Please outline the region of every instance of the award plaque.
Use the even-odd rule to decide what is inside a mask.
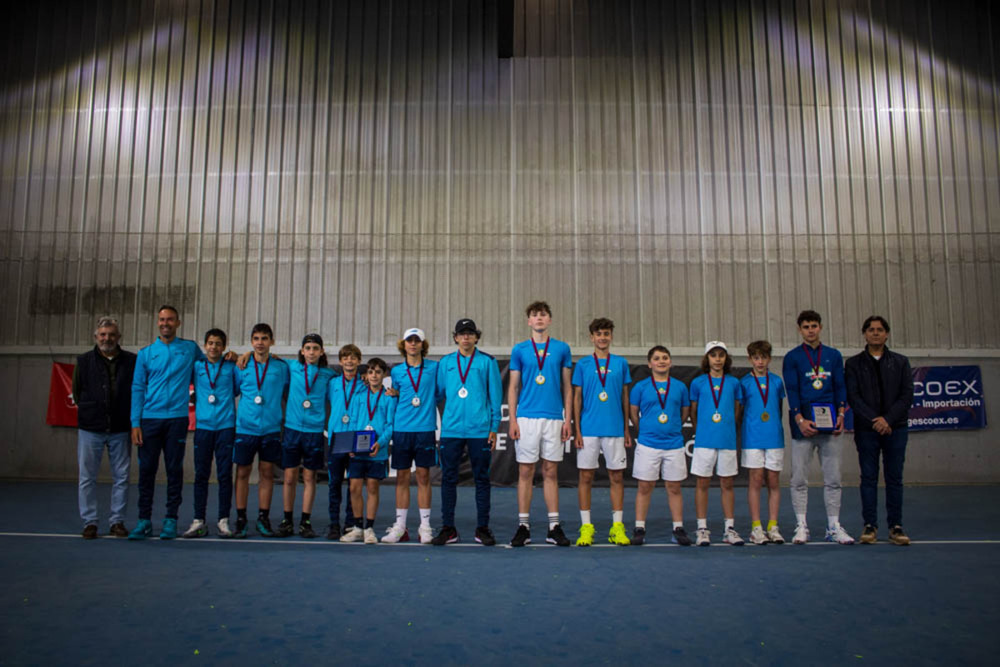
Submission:
[[[370,455],[377,439],[374,431],[368,430],[363,431],[358,431],[353,434],[353,452],[357,455],[362,455],[366,456]]]
[[[833,404],[820,403],[812,404],[812,420],[816,425],[817,431],[834,431],[836,420],[836,413]]]
[[[355,436],[354,431],[348,431],[344,432],[332,433],[332,454],[348,454],[353,452]]]

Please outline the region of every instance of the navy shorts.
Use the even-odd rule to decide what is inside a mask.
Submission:
[[[347,475],[349,479],[372,479],[381,480],[386,478],[387,474],[387,462],[385,459],[379,460],[373,460],[369,458],[357,455],[351,458]]]
[[[259,461],[279,464],[281,460],[281,434],[279,432],[259,436],[237,433],[234,445],[233,460],[236,465],[243,466],[252,465],[255,456],[259,456]]]
[[[281,466],[286,469],[295,468],[301,465],[308,470],[322,470],[325,466],[325,454],[324,450],[325,440],[323,433],[302,432],[286,427],[282,443],[281,460]]]
[[[425,432],[394,432],[392,442],[391,467],[396,470],[409,470],[415,461],[417,467],[430,468],[437,465],[436,439],[434,430]]]

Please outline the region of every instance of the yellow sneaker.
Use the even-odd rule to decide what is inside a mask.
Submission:
[[[626,533],[624,524],[621,522],[614,522],[610,530],[608,541],[612,544],[623,546],[627,546],[631,544],[630,540]]]
[[[581,547],[593,545],[593,540],[595,529],[593,524],[588,523],[581,526],[578,539],[576,542],[576,546]]]

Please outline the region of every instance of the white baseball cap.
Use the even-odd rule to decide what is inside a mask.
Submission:
[[[728,353],[728,349],[725,343],[721,341],[709,341],[705,347],[705,354],[708,354],[712,349],[717,348],[721,348]]]
[[[414,327],[406,330],[403,334],[402,339],[405,340],[413,336],[416,336],[422,342],[426,340],[425,332],[422,329]]]

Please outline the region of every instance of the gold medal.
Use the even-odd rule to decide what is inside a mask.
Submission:
[[[546,381],[546,379],[544,375],[540,373],[536,376],[535,380],[536,384],[540,385],[544,385]]]
[[[667,423],[669,418],[667,414],[663,413],[661,413],[658,418],[659,423],[663,424]]]
[[[717,412],[713,414],[712,419],[713,422],[717,423],[721,422],[723,416],[719,413]]]
[[[601,391],[598,397],[601,402],[606,402],[608,399],[608,393],[605,391]]]
[[[762,422],[766,422],[769,421],[769,413],[765,411],[766,412],[762,412],[760,418]]]
[[[817,378],[813,381],[812,385],[814,389],[818,390],[822,389],[823,385],[823,381],[821,379]]]

